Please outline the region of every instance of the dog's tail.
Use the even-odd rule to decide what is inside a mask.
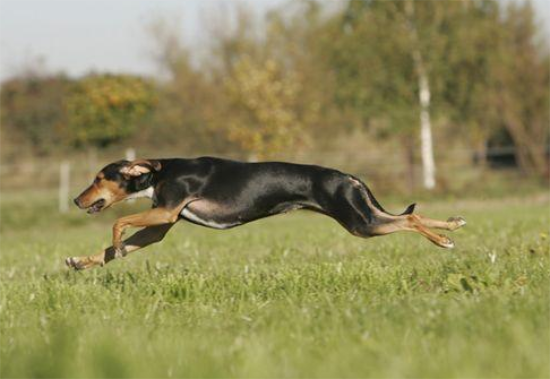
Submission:
[[[376,199],[370,190],[365,184],[361,182],[363,184],[364,188],[366,191],[367,195],[374,206],[381,211],[387,214],[392,216],[396,216],[396,215],[389,212],[384,209]],[[416,204],[417,203],[413,203],[408,206],[403,213],[402,213],[397,216],[408,215],[413,214]]]
[[[409,215],[413,213],[416,205],[416,203],[412,203],[406,208],[404,212],[399,215]]]

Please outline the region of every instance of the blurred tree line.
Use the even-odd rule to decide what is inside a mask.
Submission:
[[[424,184],[429,188],[437,167],[437,151],[457,141],[476,152],[480,164],[484,164],[487,147],[514,145],[517,165],[524,171],[542,176],[548,175],[550,53],[530,2],[504,4],[494,1],[386,1],[352,0],[340,3],[301,1],[271,12],[262,20],[258,20],[242,6],[208,22],[208,45],[201,60],[183,43],[177,27],[165,19],[152,20],[148,29],[155,46],[154,57],[164,73],[161,79],[143,78],[127,75],[92,74],[76,79],[60,75],[25,75],[3,82],[1,94],[1,111],[4,142],[29,146],[34,154],[44,155],[60,149],[105,148],[130,140],[137,146],[153,146],[157,149],[178,148],[185,154],[205,152],[222,154],[236,151],[252,159],[262,159],[295,150],[323,151],[338,137],[361,129],[371,140],[394,143],[410,173],[419,158],[424,169]]]
[[[90,146],[101,148],[118,142],[123,138],[131,136],[138,131],[138,126],[151,112],[156,105],[157,93],[156,89],[150,81],[127,75],[92,75],[76,80],[70,79],[63,75],[53,76],[32,75],[3,82],[1,97],[3,130],[20,138],[19,143],[28,143],[36,155],[45,155],[65,144],[69,149]]]

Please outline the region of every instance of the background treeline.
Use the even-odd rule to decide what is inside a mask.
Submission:
[[[289,4],[259,20],[243,7],[232,8],[206,22],[208,34],[200,54],[185,45],[172,19],[153,19],[147,27],[162,74],[159,78],[142,78],[129,75],[93,73],[79,79],[31,71],[2,83],[1,100],[2,132],[1,151],[4,164],[25,155],[42,157],[76,154],[80,151],[103,151],[121,155],[121,147],[137,147],[139,154],[170,155],[220,154],[247,159],[292,158],[308,156],[306,160],[329,164],[336,151],[348,163],[373,151],[398,168],[398,177],[410,187],[429,185],[430,169],[441,186],[449,179],[440,167],[459,157],[461,164],[486,169],[489,163],[507,159],[524,174],[544,179],[548,177],[550,53],[530,2],[504,4],[494,1],[364,1],[330,2],[303,1]],[[493,160],[491,151],[504,152]]]

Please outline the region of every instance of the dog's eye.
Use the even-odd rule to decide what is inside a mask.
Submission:
[[[96,184],[98,184],[99,183],[101,179],[98,177],[95,178],[93,183]]]

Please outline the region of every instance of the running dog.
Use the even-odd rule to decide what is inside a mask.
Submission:
[[[211,157],[201,157],[193,159],[142,159],[131,161],[122,160],[109,164],[99,172],[90,186],[74,199],[75,204],[89,213],[97,213],[120,201],[144,197],[152,199],[152,210],[117,219],[112,230],[112,246],[96,255],[66,258],[68,267],[78,270],[104,265],[110,261],[161,240],[175,223],[182,219],[195,224],[216,229],[228,229],[270,216],[300,209],[306,209],[332,217],[353,235],[365,238],[384,235],[400,231],[417,232],[441,248],[453,248],[454,244],[448,237],[432,232],[429,228],[453,231],[467,224],[462,217],[452,217],[445,221],[436,220],[413,214],[415,204],[410,205],[403,213],[396,215],[389,213],[380,205],[366,185],[356,177],[336,170],[318,166],[277,162],[247,163]],[[143,228],[123,242],[122,237],[126,229],[131,227]]]

